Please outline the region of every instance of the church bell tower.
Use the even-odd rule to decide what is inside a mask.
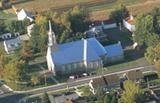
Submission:
[[[48,69],[54,73],[55,74],[56,74],[55,71],[55,66],[52,56],[54,55],[54,51],[55,52],[58,50],[57,45],[55,34],[52,30],[51,21],[49,21],[49,26],[48,39],[48,43],[47,56],[46,57],[47,61]]]

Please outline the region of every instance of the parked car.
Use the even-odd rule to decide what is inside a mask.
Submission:
[[[87,73],[84,73],[81,75],[85,77],[88,76],[90,75]]]

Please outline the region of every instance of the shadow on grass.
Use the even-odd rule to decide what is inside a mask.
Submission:
[[[119,28],[114,28],[112,29],[108,29],[104,31],[108,36],[108,39],[111,41],[118,41],[116,42],[120,41],[122,45],[123,48],[126,48],[127,46],[131,46],[133,43],[131,31],[130,33],[127,29],[123,28],[121,29],[123,30],[119,30]]]
[[[42,71],[42,69],[37,65],[42,65],[45,70],[47,70],[47,63],[45,62],[41,62],[43,63],[32,64],[28,66],[28,73],[32,73],[40,71]]]

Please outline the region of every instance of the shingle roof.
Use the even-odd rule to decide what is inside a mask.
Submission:
[[[102,87],[102,88],[107,86],[107,84],[104,78],[105,77],[99,77],[101,78],[96,78],[92,80],[92,84],[93,88],[95,88]]]
[[[80,40],[78,41],[72,42],[59,45],[58,44],[59,51],[53,53],[52,56],[54,63],[59,64],[66,64],[75,62],[79,62],[83,61],[84,45],[84,40]],[[100,59],[99,56],[104,55],[106,53],[104,47],[94,38],[89,38],[91,39],[87,39],[87,61],[90,62],[88,61],[93,61],[99,59]]]
[[[127,78],[130,80],[136,81],[135,80],[143,78],[143,75],[141,70],[133,70],[135,71],[129,71],[127,74]]]
[[[22,42],[19,37],[16,38],[8,40],[5,40],[4,43],[6,46],[8,50],[8,51],[12,51],[19,47],[20,43]]]
[[[116,84],[119,83],[119,78],[117,74],[114,74],[110,75],[104,76],[105,80],[106,80],[108,85]]]

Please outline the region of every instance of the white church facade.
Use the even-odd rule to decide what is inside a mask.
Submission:
[[[54,32],[52,31],[51,22],[49,22],[49,28],[48,39],[48,43],[47,56],[46,56],[48,68],[51,71],[56,75],[57,74],[68,74],[80,72],[85,72],[89,71],[93,69],[102,68],[104,64],[107,60],[107,53],[110,50],[106,51],[106,48],[101,45],[97,40],[98,39],[94,38],[84,39],[72,42],[61,44],[57,44],[56,42],[56,38]],[[122,58],[118,59],[119,60],[123,60],[123,50],[121,46],[121,44],[117,43],[119,44],[115,44],[120,48],[120,50],[116,50],[117,52],[122,51],[120,54],[115,54]],[[113,52],[112,50],[111,52]],[[110,52],[109,54],[111,54]]]

